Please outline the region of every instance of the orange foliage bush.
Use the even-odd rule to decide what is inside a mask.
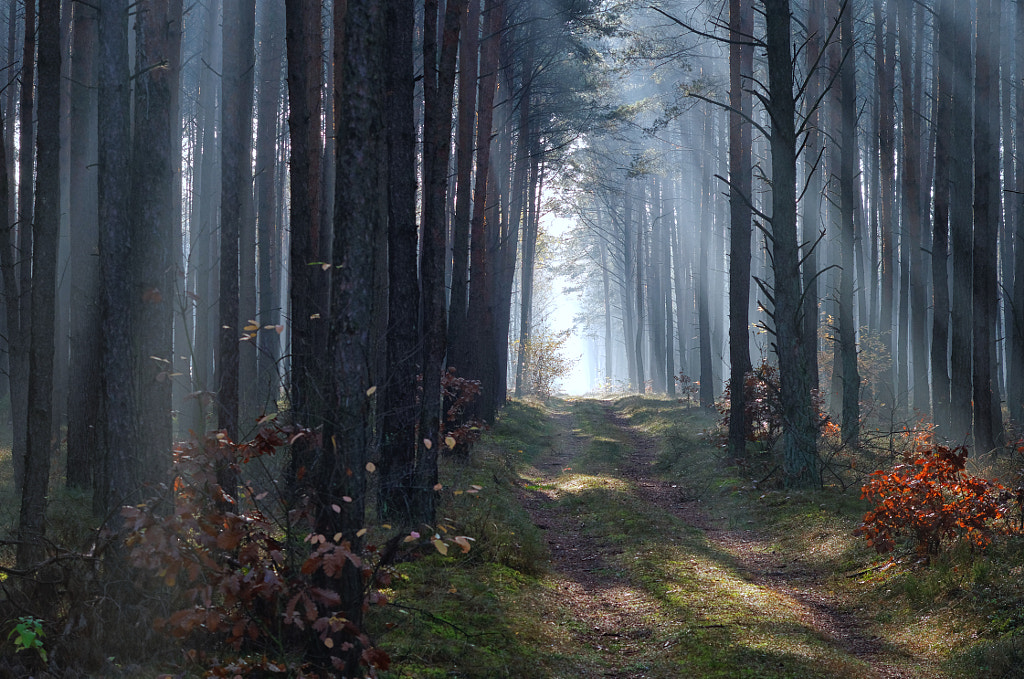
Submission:
[[[344,665],[341,656],[357,642],[362,649],[362,662],[369,667],[387,668],[388,656],[373,645],[365,634],[336,612],[341,603],[336,584],[346,563],[360,569],[368,588],[364,605],[386,603],[377,588],[388,585],[389,572],[371,567],[376,549],[370,545],[356,554],[345,537],[307,534],[301,543],[294,537],[308,532],[309,521],[300,510],[287,514],[286,526],[271,518],[260,506],[281,499],[242,483],[236,498],[225,493],[217,482],[217,469],[226,466],[238,473],[241,464],[273,452],[306,433],[266,421],[252,441],[236,445],[221,432],[204,440],[179,443],[174,450],[175,478],[169,499],[123,509],[131,565],[157,575],[176,595],[177,610],[166,618],[155,620],[154,627],[199,644],[201,639],[212,640],[241,654],[237,659],[221,662],[216,658],[204,658],[195,647],[189,656],[204,663],[211,676],[261,676],[267,672],[309,677],[328,676],[331,669],[292,664],[282,653],[283,649],[301,650],[313,643],[331,650],[330,663],[338,670]]]
[[[992,523],[1004,517],[999,498],[1004,487],[993,481],[969,475],[964,469],[968,451],[963,447],[950,448],[938,445],[917,453],[913,460],[897,465],[891,472],[875,471],[872,480],[862,488],[862,497],[876,503],[876,507],[865,514],[862,524],[853,533],[866,537],[868,544],[881,554],[894,551],[896,537],[903,534],[914,535],[916,552],[923,557],[937,554],[943,541],[961,540],[981,549],[989,545],[996,530]]]

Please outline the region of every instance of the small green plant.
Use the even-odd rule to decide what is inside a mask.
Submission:
[[[47,653],[43,640],[45,636],[42,620],[31,616],[21,616],[7,638],[13,640],[17,652],[25,650],[35,650],[43,662],[47,662]]]

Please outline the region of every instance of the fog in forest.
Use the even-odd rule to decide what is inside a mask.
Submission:
[[[509,404],[548,404],[559,395],[650,394],[727,417],[729,456],[744,459],[760,428],[778,426],[777,466],[787,488],[817,488],[825,484],[824,431],[850,450],[910,429],[984,453],[1013,449],[1024,412],[1024,197],[1024,3],[899,0],[426,0],[414,3],[367,0],[99,0],[0,2],[1,83],[0,228],[0,409],[3,424],[4,572],[37,582],[65,555],[46,519],[54,497],[88,520],[93,542],[68,548],[111,578],[148,568],[167,585],[228,572],[206,554],[258,544],[271,589],[293,577],[284,623],[320,633],[300,654],[319,669],[376,663],[362,632],[366,520],[407,531],[387,539],[392,558],[402,536],[469,549],[437,525],[445,461],[464,459]],[[206,626],[231,628],[230,644],[265,632],[198,615],[207,602],[167,623],[182,637]],[[193,540],[194,562],[175,561],[178,537],[156,540],[162,530]],[[258,538],[244,532],[265,519],[276,527]],[[135,552],[117,541],[133,530]]]

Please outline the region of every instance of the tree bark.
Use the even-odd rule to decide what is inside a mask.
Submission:
[[[469,0],[468,11],[462,15],[461,42],[459,49],[459,91],[456,154],[456,184],[455,209],[452,223],[453,247],[448,335],[449,348],[458,356],[465,356],[466,344],[464,338],[467,326],[468,278],[473,159],[474,130],[477,112],[477,78],[479,51],[480,0]]]
[[[133,319],[136,377],[135,394],[139,401],[140,434],[144,457],[139,467],[144,482],[158,483],[170,472],[172,439],[171,392],[174,355],[172,345],[176,279],[181,251],[176,239],[174,213],[181,197],[174,195],[175,147],[180,147],[180,132],[174,103],[179,85],[178,74],[168,66],[180,51],[181,17],[172,15],[172,3],[167,0],[148,0],[141,4],[135,20],[136,72],[134,92],[134,132],[132,162],[132,195],[130,203],[132,256]]]
[[[445,214],[456,60],[461,16],[466,7],[466,0],[450,0],[445,7],[442,40],[439,57],[436,42],[438,4],[436,0],[427,0],[424,30],[424,109],[423,218],[420,261],[423,350],[423,392],[416,474],[420,497],[416,512],[417,520],[430,524],[434,521],[438,453],[441,443],[441,379],[445,361],[447,337],[445,291],[446,224]]]
[[[858,370],[856,332],[854,316],[854,288],[855,276],[854,253],[855,225],[854,221],[856,182],[857,144],[857,125],[855,56],[853,28],[853,7],[849,2],[842,4],[840,22],[840,42],[843,58],[840,77],[841,144],[840,159],[841,275],[839,309],[839,339],[842,368],[842,415],[841,426],[843,442],[856,446],[859,439],[860,413],[860,376]]]
[[[938,78],[935,127],[936,131],[935,155],[933,229],[931,259],[933,287],[933,318],[931,352],[932,396],[932,413],[939,437],[946,438],[950,432],[950,378],[948,364],[949,352],[949,308],[948,255],[950,199],[950,148],[953,141],[951,128],[953,115],[952,99],[954,56],[951,50],[955,0],[940,0],[937,16],[938,43],[936,47]]]
[[[749,40],[753,31],[752,6],[740,0],[730,0],[729,30],[730,36],[729,66],[730,70],[729,157],[730,246],[729,255],[729,320],[730,394],[729,449],[733,457],[745,457],[747,435],[750,425],[745,418],[746,402],[744,387],[746,375],[752,371],[749,343],[748,313],[750,290],[751,232],[751,211],[749,205],[752,199],[750,159],[751,153],[751,129],[748,121],[752,111],[752,99],[744,80],[752,77],[753,46],[741,44]],[[678,289],[682,282],[677,263],[677,300],[682,300]],[[816,203],[815,194],[811,193],[811,202]],[[678,257],[677,240],[673,242]]]
[[[321,68],[321,6],[319,2],[289,0],[285,3],[289,126],[291,153],[288,165],[291,190],[289,274],[291,362],[290,403],[294,422],[315,431],[321,426],[327,388],[321,354],[316,351],[316,328],[328,315],[315,294],[316,278],[324,273],[316,263],[319,259],[321,134],[320,129],[321,102],[320,89]],[[300,437],[292,446],[289,484],[295,493],[311,468],[317,451],[316,437]]]
[[[812,408],[806,368],[802,360],[804,345],[798,250],[796,232],[796,143],[790,8],[789,0],[764,0],[767,25],[767,46],[769,85],[768,109],[771,122],[772,197],[771,242],[774,272],[774,303],[775,347],[779,364],[783,426],[784,468],[787,484],[794,487],[812,487],[820,484],[819,462],[816,449],[816,420]]]
[[[277,172],[276,142],[278,131],[278,118],[281,102],[281,77],[283,57],[283,44],[281,30],[284,23],[283,8],[273,0],[266,0],[262,6],[260,33],[259,87],[257,110],[255,198],[256,202],[258,275],[258,330],[257,385],[256,400],[261,412],[276,412],[280,386],[280,327],[281,322],[280,275],[282,259],[279,246],[281,227],[279,223],[275,183]]]
[[[386,16],[388,53],[387,78],[388,190],[388,257],[389,275],[388,290],[387,376],[382,386],[380,413],[382,435],[380,465],[381,481],[379,499],[382,517],[400,526],[411,526],[414,521],[412,511],[415,498],[414,479],[416,444],[418,366],[417,353],[419,334],[418,305],[409,302],[420,297],[417,273],[416,175],[416,133],[414,115],[413,33],[415,20],[412,4],[389,3]]]
[[[999,139],[999,1],[995,0],[980,0],[978,7],[975,93],[974,190],[973,306],[975,313],[973,328],[973,388],[975,445],[979,453],[992,452],[1002,440],[1002,426],[998,401],[993,396],[994,386],[993,374],[997,309],[997,235],[1000,216]]]
[[[952,257],[951,322],[951,421],[950,440],[965,441],[971,435],[972,407],[972,343],[973,305],[972,296],[973,266],[973,178],[972,173],[973,151],[972,143],[973,117],[971,87],[971,60],[965,57],[954,59],[952,98],[953,118],[951,128],[952,145],[950,149],[950,241]],[[971,12],[967,3],[957,2],[953,25],[954,34],[950,53],[956,55],[969,55],[971,48]]]

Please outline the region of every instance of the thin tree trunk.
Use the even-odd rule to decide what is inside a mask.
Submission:
[[[950,440],[964,442],[971,433],[972,409],[972,341],[973,305],[971,289],[973,277],[973,183],[972,170],[973,154],[972,141],[973,117],[971,87],[971,60],[967,58],[954,58],[952,98],[953,118],[951,127],[950,170],[950,241],[952,257],[951,324],[951,421]],[[970,54],[971,36],[971,11],[968,3],[957,2],[953,26],[955,31],[950,49],[950,54],[961,55]]]
[[[468,12],[464,13],[459,52],[459,90],[456,159],[457,168],[454,217],[452,222],[453,248],[448,335],[448,345],[455,355],[464,356],[466,347],[468,286],[469,246],[471,208],[474,130],[477,112],[477,78],[479,51],[480,0],[469,0]]]
[[[424,28],[424,109],[423,218],[420,263],[423,351],[422,355],[423,383],[416,476],[420,497],[415,513],[419,522],[434,523],[438,452],[441,444],[441,379],[445,361],[447,337],[445,293],[446,222],[445,215],[456,60],[461,16],[468,0],[450,0],[445,8],[442,40],[439,57],[436,43],[438,0],[427,0]]]
[[[948,364],[949,322],[948,242],[950,203],[950,149],[952,142],[952,97],[954,56],[951,51],[954,5],[957,0],[940,0],[937,16],[938,42],[936,46],[938,82],[935,128],[936,132],[934,190],[934,216],[931,259],[933,286],[933,319],[931,353],[932,395],[932,413],[939,435],[944,438],[950,433],[950,380]],[[1020,11],[1020,16],[1024,18],[1024,11]]]
[[[858,370],[856,332],[854,317],[854,281],[855,277],[854,254],[855,225],[854,220],[856,181],[855,169],[857,153],[855,57],[853,27],[853,9],[851,4],[844,3],[841,10],[840,25],[840,38],[843,58],[840,77],[841,140],[840,159],[841,275],[839,309],[839,340],[842,368],[842,415],[841,426],[843,441],[856,446],[859,439],[860,413],[860,376]]]
[[[478,414],[487,422],[493,419],[496,401],[494,377],[490,372],[489,348],[497,342],[493,335],[495,318],[494,301],[494,265],[493,254],[488,247],[488,199],[494,204],[495,186],[489,184],[491,161],[491,135],[493,123],[495,90],[497,77],[500,30],[504,9],[500,0],[485,0],[484,14],[486,27],[481,47],[481,57],[478,102],[477,139],[477,156],[471,225],[470,262],[471,269],[468,308],[468,315],[475,320],[478,328],[475,342],[467,354],[470,366],[469,376],[481,381],[481,393],[477,407]]]
[[[278,293],[281,257],[278,245],[280,230],[275,184],[277,164],[276,142],[281,95],[281,74],[283,55],[282,26],[284,22],[281,6],[273,0],[263,2],[260,29],[259,91],[257,109],[256,158],[255,187],[256,191],[257,247],[259,264],[258,279],[258,350],[257,403],[262,412],[276,412],[280,385],[279,361],[280,347],[281,300]]]

